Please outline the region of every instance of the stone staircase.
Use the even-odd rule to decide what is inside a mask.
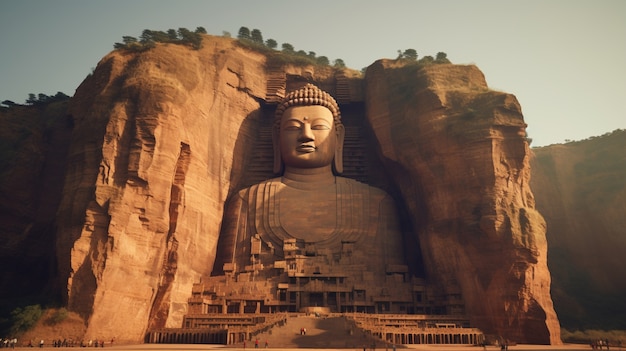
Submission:
[[[266,85],[266,103],[277,103],[281,101],[284,97],[286,93],[286,74],[281,66],[276,66],[274,67],[269,67],[269,71],[268,78]]]
[[[349,321],[343,317],[317,317],[313,315],[300,315],[296,316],[290,316],[285,324],[281,326],[277,326],[265,332],[252,337],[247,343],[246,348],[254,348],[257,339],[259,348],[265,348],[266,341],[269,348],[331,348],[371,349],[374,343],[378,349],[385,349],[385,343],[378,338],[374,337],[355,326],[353,322]],[[306,328],[306,334],[302,336],[300,332],[301,328]],[[240,348],[244,345],[228,345],[232,347]]]
[[[368,168],[367,156],[365,149],[365,143],[362,131],[362,127],[355,125],[345,124],[345,135],[343,157],[344,172],[343,172],[342,176],[360,181],[366,183],[368,182],[367,172]]]
[[[273,155],[272,132],[272,126],[273,120],[269,120],[260,127],[258,132],[259,134],[256,139],[253,153],[254,154],[246,168],[245,177],[243,180],[243,186],[247,187],[273,177]]]
[[[349,80],[346,76],[344,71],[338,71],[335,76],[336,82],[336,91],[335,96],[336,100],[339,104],[350,103],[351,101],[351,97]]]

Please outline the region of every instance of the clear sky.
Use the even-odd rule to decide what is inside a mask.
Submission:
[[[98,0],[0,0],[0,99],[23,103],[30,93],[52,95],[59,91],[71,96],[82,81],[124,35],[139,37],[144,29],[160,30],[204,27],[209,34],[220,35],[227,30],[235,38],[241,26],[260,30],[265,38],[293,45],[296,50],[314,51],[319,56],[342,59],[348,67],[359,70],[382,58],[396,58],[398,50],[415,49],[420,57],[445,52],[453,63],[477,65],[485,75],[490,88],[514,94],[521,103],[533,147],[597,136],[616,129],[626,129],[626,0],[521,0],[517,1],[495,0],[317,0],[313,1],[285,0],[246,1],[240,0]]]

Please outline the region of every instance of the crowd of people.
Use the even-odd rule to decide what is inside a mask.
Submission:
[[[37,342],[33,340],[29,340],[27,344],[18,345],[18,338],[0,338],[0,348],[14,348],[17,346],[38,347],[43,348],[44,346],[61,347],[105,347],[105,342],[103,339],[99,340],[87,340],[89,341],[80,340],[80,341],[72,339],[54,339],[51,343],[47,343],[42,339]],[[114,342],[112,338],[109,345],[112,346]]]
[[[0,338],[0,348],[15,348],[16,344],[17,344],[18,340],[17,338]]]
[[[597,350],[597,349],[601,350],[606,349],[606,350],[610,350],[610,346],[609,341],[608,339],[603,340],[599,339],[591,343],[591,345],[590,345],[593,350]],[[619,346],[620,348],[621,350],[621,341]]]

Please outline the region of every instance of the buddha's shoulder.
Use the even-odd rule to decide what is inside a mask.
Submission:
[[[255,193],[258,191],[263,189],[268,186],[273,185],[278,185],[278,186],[282,185],[281,178],[282,177],[275,177],[277,178],[272,178],[264,180],[260,182],[247,187],[240,190],[238,192],[239,197],[245,197],[249,194],[251,193]]]
[[[381,189],[367,184],[350,178],[340,177],[336,177],[336,183],[341,185],[349,189],[353,192],[365,194],[369,194],[371,197],[382,198],[389,196],[385,191]]]
[[[369,195],[370,198],[384,198],[389,197],[388,193],[381,189],[358,181],[350,178],[340,177],[336,177],[336,184],[342,188],[342,191],[358,194]],[[255,194],[261,191],[265,191],[270,186],[279,187],[286,187],[285,183],[283,183],[281,177],[277,177],[261,181],[261,182],[240,190],[238,193],[239,197],[244,198],[248,197],[251,194]]]

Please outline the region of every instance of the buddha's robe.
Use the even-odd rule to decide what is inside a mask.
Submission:
[[[314,257],[330,266],[358,267],[382,278],[388,265],[404,265],[402,238],[393,201],[389,195],[381,190],[348,178],[334,177],[328,183],[310,183],[293,181],[280,177],[265,181],[242,190],[231,199],[226,210],[214,268],[214,275],[221,275],[225,263],[239,273],[249,269],[252,264],[261,267],[261,274],[267,276],[276,261],[285,260],[284,241],[297,242],[303,246],[303,255]]]

